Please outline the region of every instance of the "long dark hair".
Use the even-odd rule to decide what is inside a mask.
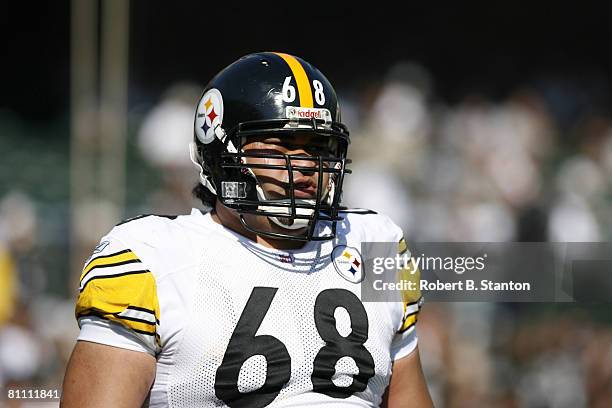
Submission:
[[[217,199],[216,195],[211,192],[205,187],[199,183],[193,188],[192,193],[196,198],[200,199],[204,206],[214,209]]]

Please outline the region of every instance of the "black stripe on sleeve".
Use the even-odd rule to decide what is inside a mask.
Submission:
[[[402,327],[406,320],[412,316],[418,315],[419,311],[416,311],[405,316],[402,320]],[[418,319],[417,317],[413,323],[406,328],[405,329],[401,329],[398,333],[402,333],[406,331],[411,327],[415,325]]]
[[[156,334],[156,332],[149,332],[132,328],[129,329],[132,330],[135,332],[146,335],[151,336],[155,336]]]
[[[418,304],[420,303],[422,297],[421,297],[417,300],[412,302],[408,302],[406,303],[406,307]]]
[[[159,320],[158,320],[154,311],[152,310],[136,306],[131,306],[131,305],[126,308],[127,309],[128,309],[140,311],[145,312],[150,314],[154,317],[157,324],[160,324]]]
[[[121,323],[107,318],[104,314],[95,310],[91,310],[78,314],[77,319],[88,317],[95,317],[103,319],[112,322],[116,323],[121,324]],[[155,331],[151,332],[146,331],[137,329],[130,327],[125,327],[129,330],[131,330],[137,333],[144,334],[150,336],[157,336],[157,333]],[[113,314],[109,314],[113,316],[115,315]]]
[[[98,276],[92,278],[88,280],[85,284],[80,290],[81,294],[83,292],[89,283],[95,280],[100,279],[104,279],[113,278],[130,275],[139,274],[150,273],[150,271],[148,270],[140,270],[136,271],[131,271],[112,275]]]
[[[143,319],[127,316],[121,316],[120,313],[115,313],[113,314],[116,318],[124,320],[137,322],[154,326],[158,323],[157,318],[156,320],[155,318],[156,322],[151,322]]]
[[[404,322],[409,318],[412,316],[416,315],[420,312],[418,310],[416,311],[411,313],[405,316],[402,321]]]
[[[416,322],[416,321],[414,322],[407,327],[398,331],[397,333],[399,334],[403,333],[407,331],[414,326],[415,326]]]
[[[98,259],[102,259],[112,257],[118,255],[124,254],[125,253],[132,252],[132,250],[130,249],[124,249],[126,250],[119,251],[111,254],[98,256],[94,258],[93,258],[88,262],[87,263],[83,269],[85,269],[94,261]]]
[[[129,305],[131,306],[127,306],[127,309],[130,309],[140,311],[147,312],[155,316],[155,312],[152,310],[136,306]]]
[[[134,263],[140,263],[142,262],[138,259],[133,259],[131,260],[121,261],[109,264],[97,265],[90,269],[83,277],[80,282],[82,283],[83,280],[87,277],[90,272],[96,269],[112,267],[124,265]]]

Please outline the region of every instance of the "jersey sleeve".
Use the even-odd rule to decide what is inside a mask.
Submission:
[[[132,248],[113,236],[112,233],[104,237],[84,265],[79,284],[79,294],[76,305],[75,314],[81,331],[78,339],[134,350],[147,352],[155,356],[160,350],[160,339],[158,332],[160,312],[155,277],[148,266]]]
[[[418,341],[416,330],[416,326],[419,312],[424,300],[419,289],[420,271],[409,262],[406,267],[398,271],[398,280],[400,281],[413,283],[412,289],[406,289],[402,291],[402,318],[398,329],[392,341],[391,348],[391,356],[392,360],[396,360],[406,356],[412,352],[416,348]],[[403,237],[399,240],[398,249],[398,254],[410,257],[410,253]]]

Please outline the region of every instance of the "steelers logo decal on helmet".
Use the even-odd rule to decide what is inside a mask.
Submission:
[[[345,279],[353,283],[360,283],[364,278],[361,255],[356,248],[343,245],[337,245],[332,252],[332,260],[335,268],[339,275]]]
[[[195,123],[195,132],[197,137],[202,143],[207,144],[213,141],[215,137],[222,137],[223,134],[221,126],[223,119],[223,99],[221,93],[216,88],[211,89],[203,95],[197,108]]]

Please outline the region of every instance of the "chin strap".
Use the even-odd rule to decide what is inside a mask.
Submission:
[[[308,226],[309,220],[300,218],[291,220],[287,219],[291,216],[291,209],[287,207],[277,207],[273,206],[259,205],[257,209],[275,213],[286,213],[288,218],[280,217],[284,220],[279,219],[279,217],[269,216],[267,218],[280,227],[285,229],[296,230],[304,228]],[[296,208],[296,214],[302,216],[311,216],[315,210],[305,208]],[[264,190],[257,184],[256,188],[258,199],[263,202],[271,200],[266,199]],[[315,200],[295,199],[296,204],[304,204],[315,205]],[[274,200],[274,202],[283,203],[290,203],[291,199],[282,199],[278,200]],[[286,223],[291,221],[291,224]]]

